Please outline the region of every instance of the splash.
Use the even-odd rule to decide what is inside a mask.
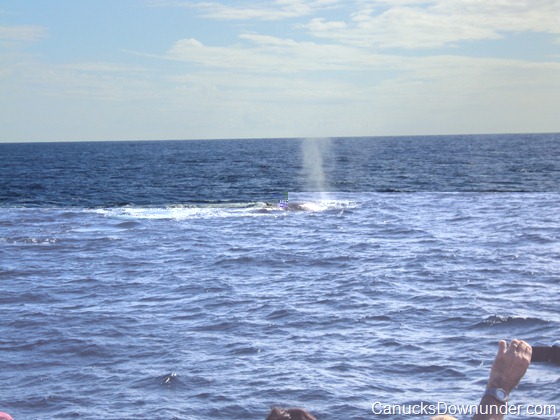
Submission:
[[[319,192],[321,195],[321,199],[326,199],[326,193],[329,189],[324,169],[324,158],[328,153],[330,149],[330,139],[327,138],[315,139],[308,138],[303,140],[302,145],[303,168],[306,176],[306,187],[308,191]]]

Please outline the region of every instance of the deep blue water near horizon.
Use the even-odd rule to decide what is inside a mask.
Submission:
[[[320,419],[429,418],[425,415],[374,415],[371,404],[478,404],[499,339],[523,338],[535,345],[549,345],[560,337],[560,134],[510,135],[319,139],[0,144],[0,409],[17,419],[264,419],[271,406],[304,406]],[[557,405],[557,415],[520,415],[513,418],[560,418],[560,367],[534,363],[511,398],[515,404]],[[284,211],[274,204],[287,193],[294,211]]]

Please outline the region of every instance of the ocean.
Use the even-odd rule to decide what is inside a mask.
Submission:
[[[264,419],[272,406],[304,407],[322,420],[430,418],[429,412],[409,413],[407,407],[438,407],[459,418],[471,417],[456,410],[479,402],[500,339],[522,338],[534,345],[550,345],[560,338],[560,134],[493,135],[354,138],[0,144],[0,408],[18,420],[47,419]],[[560,418],[560,366],[533,363],[510,399],[525,408],[513,418]],[[403,408],[403,414],[378,414],[375,407]]]

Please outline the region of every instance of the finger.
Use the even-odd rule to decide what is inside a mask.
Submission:
[[[527,343],[523,341],[522,341],[519,348],[520,348],[520,350],[524,356],[529,358],[530,360],[532,353],[532,347]]]
[[[520,341],[518,339],[515,339],[511,340],[508,350],[511,349],[513,351],[517,350],[518,346],[519,348]]]
[[[505,340],[500,340],[499,343],[498,354],[502,354],[505,353],[507,346],[507,344]]]

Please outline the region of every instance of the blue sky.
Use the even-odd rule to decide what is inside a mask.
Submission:
[[[0,0],[0,142],[113,140],[363,136],[474,133],[560,132],[560,0],[276,0],[242,1],[131,0]]]

